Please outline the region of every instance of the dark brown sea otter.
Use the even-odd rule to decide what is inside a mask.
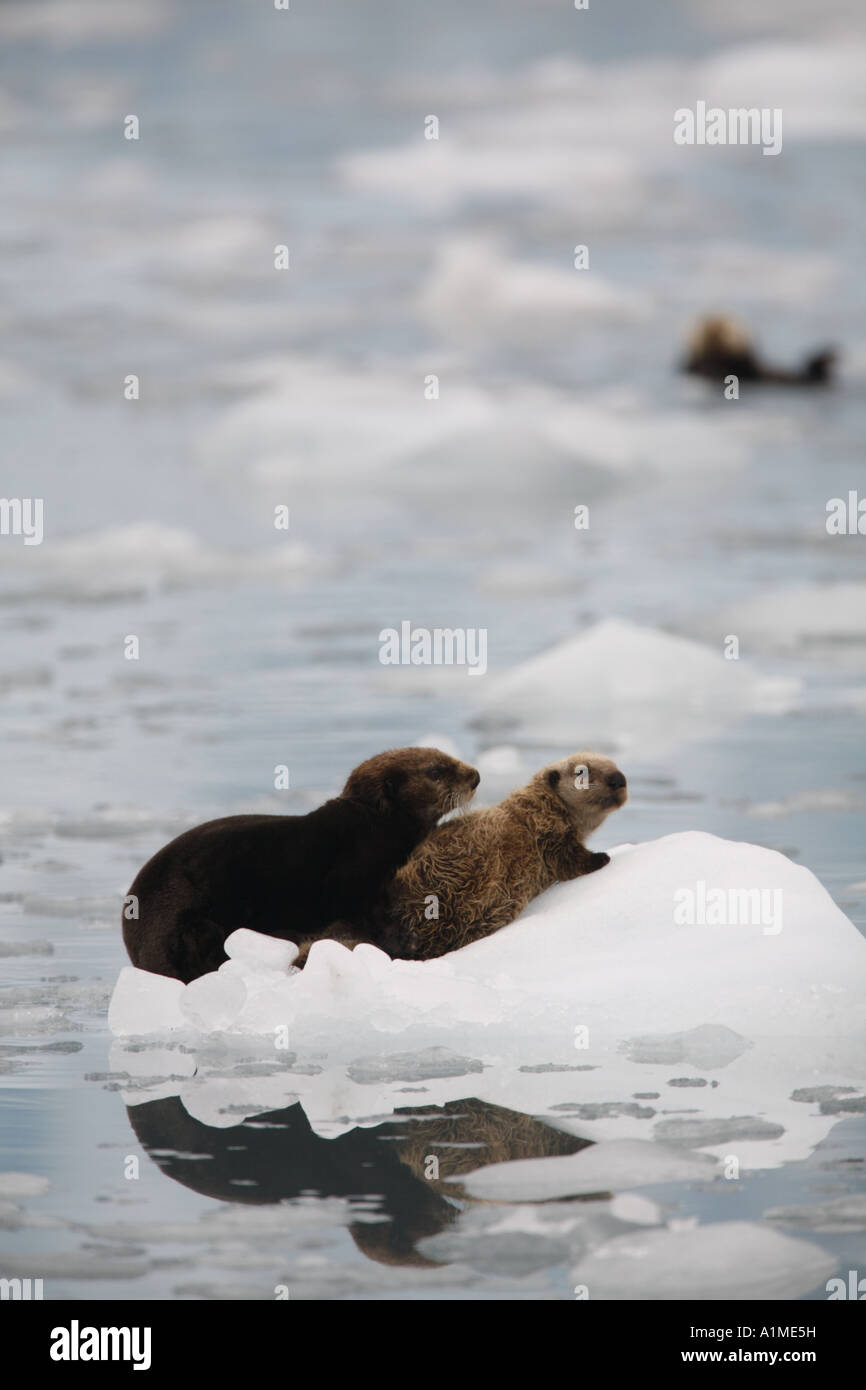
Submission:
[[[370,916],[386,883],[444,814],[470,800],[479,781],[477,770],[434,748],[405,748],[384,752],[364,762],[351,773],[341,794],[305,816],[239,815],[211,821],[183,833],[153,856],[137,875],[128,895],[123,924],[123,938],[132,963],[140,969],[189,981],[217,968],[227,959],[223,943],[234,930],[242,927],[301,944],[320,938],[335,920],[350,927]],[[126,918],[137,907],[138,917]]]
[[[681,363],[681,371],[701,376],[723,385],[726,377],[735,376],[741,381],[794,386],[826,385],[831,379],[836,356],[832,349],[823,349],[807,358],[802,366],[794,369],[775,367],[763,362],[757,352],[754,342],[745,326],[729,316],[710,316],[701,320],[691,334],[685,356]]]

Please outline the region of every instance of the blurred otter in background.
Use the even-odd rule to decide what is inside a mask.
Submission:
[[[731,316],[706,316],[698,322],[690,335],[685,356],[679,366],[682,371],[722,383],[727,376],[735,375],[742,381],[756,381],[771,384],[798,386],[823,385],[830,383],[837,354],[831,349],[826,348],[810,356],[798,370],[771,366],[761,360],[747,326]]]

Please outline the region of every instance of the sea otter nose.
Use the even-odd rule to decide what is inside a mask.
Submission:
[[[480,782],[480,775],[477,770],[473,770],[470,780],[470,785],[473,790],[477,788]]]
[[[619,771],[609,774],[606,780],[608,785],[612,789],[618,789],[625,788],[627,784],[625,776]]]

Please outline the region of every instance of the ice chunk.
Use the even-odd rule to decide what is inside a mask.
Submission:
[[[298,954],[298,946],[292,942],[245,929],[238,929],[227,938],[224,948],[230,959],[242,962],[250,971],[267,970],[287,973]]]
[[[794,1206],[773,1208],[765,1212],[765,1219],[784,1225],[797,1227],[819,1233],[843,1233],[866,1230],[866,1193],[860,1192],[829,1199],[812,1206]]]
[[[126,966],[121,971],[109,1007],[108,1020],[111,1031],[118,1036],[153,1034],[184,1027],[186,1021],[179,1007],[186,987],[181,981]]]
[[[20,1038],[67,1031],[71,1026],[67,1017],[58,1008],[26,1005],[21,1007],[0,1007],[0,1036],[13,1036]]]
[[[575,275],[572,267],[550,266],[517,260],[508,256],[498,243],[480,238],[458,237],[442,242],[430,277],[418,300],[423,317],[445,338],[456,336],[460,342],[483,341],[515,342],[524,347],[533,338],[547,343],[559,333],[572,341],[576,318],[633,322],[648,318],[652,305],[647,295],[616,287],[599,276]]]
[[[619,1193],[611,1200],[609,1211],[612,1216],[623,1223],[651,1226],[660,1225],[662,1220],[661,1211],[658,1205],[651,1200],[636,1193]]]
[[[814,811],[841,812],[862,811],[864,807],[863,797],[848,789],[840,788],[811,791],[807,790],[799,791],[780,800],[752,803],[746,809],[746,814],[754,817],[774,819],[797,813]]]
[[[239,993],[228,994],[229,969],[247,985],[248,997],[234,1025],[239,1033],[270,1033],[275,1019],[257,1016],[255,1001],[268,997],[298,1036],[317,1036],[325,1026],[330,1046],[346,1046],[346,1061],[359,1057],[359,1032],[373,1039],[385,1032],[401,1034],[403,1051],[451,1044],[458,1024],[463,1045],[479,1027],[496,1024],[503,1037],[526,1037],[529,1023],[542,1048],[536,1061],[599,1066],[608,1060],[601,1047],[625,1048],[626,1063],[665,1066],[660,1077],[628,1075],[623,1086],[573,1096],[577,1104],[605,1102],[670,1080],[670,1066],[693,1065],[701,1076],[713,1068],[731,1069],[757,1038],[832,1039],[833,1050],[860,1036],[866,971],[866,943],[809,871],[772,850],[690,832],[613,850],[611,863],[602,871],[553,888],[532,902],[518,921],[451,955],[427,962],[393,961],[370,945],[351,951],[333,940],[315,943],[303,971],[263,979],[238,956],[217,972],[220,1008],[235,1008]],[[159,1032],[190,1020],[178,1007],[185,987],[178,982],[128,968],[121,972],[109,1016],[114,1033]],[[780,893],[784,909],[777,932],[759,921],[734,925],[682,925],[675,917],[678,896],[701,882],[714,888]],[[786,1093],[806,1083],[852,1084],[847,1063],[827,1078],[796,1077]],[[578,1024],[588,1029],[589,1050],[577,1053],[569,1042]],[[263,937],[254,948],[272,950],[272,941]],[[195,981],[193,998],[208,989]],[[571,1045],[571,1057],[556,1054]]]
[[[483,1071],[483,1063],[477,1060],[460,1056],[443,1047],[436,1047],[413,1053],[363,1058],[351,1063],[347,1069],[349,1077],[358,1084],[365,1084],[396,1080],[418,1081],[441,1077],[462,1076]]]
[[[654,1132],[658,1139],[670,1144],[693,1148],[723,1145],[753,1140],[772,1140],[781,1137],[784,1132],[784,1127],[756,1117],[746,1116],[726,1118],[691,1117],[685,1118],[676,1117],[660,1121],[654,1126]]]
[[[662,1144],[636,1139],[624,1139],[598,1143],[567,1156],[513,1161],[480,1168],[462,1180],[472,1197],[501,1202],[533,1201],[641,1187],[658,1182],[711,1181],[717,1170],[716,1161],[704,1155],[685,1154]]]
[[[52,955],[55,949],[53,943],[46,939],[39,938],[28,941],[0,942],[0,958],[29,955]]]
[[[586,1285],[591,1299],[700,1299],[749,1300],[792,1299],[808,1293],[834,1273],[837,1261],[817,1246],[747,1222],[722,1222],[710,1225],[635,1232],[612,1239],[585,1257],[573,1271],[574,1284]]]
[[[681,637],[641,627],[619,619],[608,619],[492,680],[478,696],[482,710],[476,721],[483,727],[504,728],[524,742],[575,744],[577,728],[584,746],[607,745],[624,754],[653,756],[691,738],[705,738],[751,711],[786,710],[796,706],[800,690],[799,681],[761,678],[744,663],[727,661],[720,648],[716,651]]]
[[[40,1196],[50,1189],[51,1185],[50,1180],[42,1176],[23,1172],[7,1171],[0,1173],[0,1199],[16,1199],[20,1197]]]
[[[628,1040],[624,1047],[625,1054],[633,1061],[643,1063],[670,1063],[689,1062],[701,1069],[713,1069],[723,1067],[741,1055],[750,1045],[747,1039],[720,1025],[703,1025],[683,1033],[651,1035]]]
[[[567,1242],[554,1237],[521,1231],[500,1233],[479,1232],[468,1235],[460,1229],[446,1231],[420,1241],[418,1247],[421,1254],[438,1262],[449,1263],[464,1263],[473,1269],[501,1277],[525,1278],[535,1272],[565,1262],[571,1253]]]
[[[55,540],[36,576],[22,554],[11,551],[7,559],[7,582],[19,591],[72,601],[88,601],[130,593],[150,593],[166,587],[174,588],[241,579],[288,580],[322,567],[311,550],[302,544],[282,542],[278,548],[258,547],[242,551],[209,546],[191,531],[150,522],[136,522]]]
[[[220,1031],[231,1026],[239,1015],[247,999],[247,989],[242,977],[219,970],[192,981],[185,989],[179,1000],[179,1008],[184,1017],[196,1027],[205,1032]]]
[[[845,582],[832,584],[806,584],[762,592],[757,597],[739,602],[722,611],[717,617],[724,631],[738,634],[741,641],[756,647],[813,649],[816,657],[823,661],[831,654],[854,661],[861,666],[866,662],[866,582]]]
[[[131,970],[121,973],[109,1018],[115,1035],[166,1033],[195,1044],[200,1063],[193,1092],[183,1094],[202,1116],[224,1113],[225,1061],[207,1056],[210,1030],[220,1029],[219,1048],[242,1045],[266,1063],[260,1076],[248,1075],[230,1105],[278,1108],[296,1094],[317,1134],[330,1137],[406,1106],[406,1084],[424,1085],[424,1104],[439,1105],[468,1096],[537,1116],[572,1134],[598,1142],[644,1140],[655,1157],[664,1149],[649,1142],[652,1124],[668,1124],[679,1142],[697,1143],[722,1159],[733,1136],[741,1171],[805,1158],[831,1132],[836,1115],[863,1105],[862,999],[866,990],[866,943],[810,872],[771,850],[692,832],[616,849],[603,871],[548,890],[514,924],[449,956],[425,962],[393,961],[372,945],[350,951],[335,941],[316,942],[303,971],[270,971],[236,956],[192,986]],[[759,921],[725,926],[678,924],[674,910],[678,894],[700,882],[723,889],[765,890],[782,894],[781,930],[769,935]],[[443,1059],[456,1055],[484,1066],[457,1077]],[[747,1129],[731,1130],[731,1118],[754,1117]],[[289,1047],[301,1062],[287,1067]],[[648,1180],[635,1169],[631,1186]],[[710,1084],[671,1087],[670,1081]],[[681,1162],[696,1157],[678,1148]],[[170,1075],[181,1070],[165,1058]]]

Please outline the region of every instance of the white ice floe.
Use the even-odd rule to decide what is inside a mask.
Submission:
[[[702,1156],[735,1157],[743,1167],[769,1167],[806,1156],[837,1122],[834,1106],[808,1103],[812,1095],[841,1095],[852,1111],[864,1089],[866,943],[811,873],[774,851],[691,832],[613,850],[610,866],[536,898],[517,922],[458,952],[429,962],[392,961],[371,945],[349,951],[331,940],[314,944],[303,972],[292,969],[293,946],[241,930],[229,938],[230,961],[189,986],[127,967],[120,973],[108,1017],[117,1042],[112,1067],[129,1076],[129,1103],[177,1091],[191,1114],[215,1127],[299,1100],[316,1132],[327,1138],[389,1115],[415,1090],[431,1106],[468,1095],[549,1119],[556,1127],[599,1141],[616,1141],[620,1190],[660,1181],[655,1164],[696,1172]],[[728,905],[745,893],[757,912],[751,923],[678,925],[674,909],[686,893],[706,897],[718,889]],[[571,1171],[594,1163],[588,1153],[528,1171],[527,1183],[573,1182]],[[237,1038],[248,1056],[257,1036],[261,1071],[236,1074],[225,1052]],[[147,1034],[162,1053],[130,1049],[123,1040]],[[188,1077],[166,1087],[164,1071]],[[200,1054],[195,1067],[177,1043]],[[773,921],[756,908],[773,904]]]
[[[641,1184],[686,1182],[691,1180],[708,1181],[716,1172],[716,1163],[708,1155],[672,1149],[660,1143],[638,1139],[623,1139],[597,1143],[570,1155],[507,1162],[479,1168],[461,1180],[474,1197],[490,1201],[511,1202],[544,1201],[634,1187],[636,1173],[641,1174]]]
[[[774,819],[797,813],[822,812],[837,812],[844,813],[857,812],[866,809],[866,804],[859,794],[844,788],[828,788],[822,789],[799,791],[777,801],[760,802],[749,805],[745,813],[753,817]]]
[[[783,110],[785,138],[791,141],[848,139],[862,141],[866,136],[866,94],[862,78],[866,56],[866,45],[861,38],[819,43],[781,43],[770,41],[726,49],[710,57],[698,66],[699,92],[711,94],[708,106],[778,108]]]
[[[7,1199],[16,1199],[20,1197],[27,1197],[40,1196],[49,1190],[51,1184],[48,1179],[40,1175],[11,1171],[1,1171],[0,1176],[0,1198]]]
[[[783,713],[796,706],[801,684],[797,680],[762,677],[744,661],[726,661],[720,637],[718,650],[675,636],[618,619],[607,619],[581,634],[560,643],[505,674],[485,682],[479,697],[481,712],[476,721],[483,727],[505,731],[520,742],[574,743],[576,728],[587,746],[601,744],[634,756],[654,756],[692,738],[704,738],[751,712]]]
[[[824,302],[838,282],[840,267],[832,255],[815,252],[803,253],[724,240],[701,242],[687,249],[675,248],[680,276],[671,276],[671,292],[690,315],[696,304],[725,304],[731,312],[745,306],[770,304],[793,305],[802,316],[803,305]],[[812,344],[804,342],[802,352],[807,351]],[[793,342],[790,346],[793,357],[797,354]],[[849,353],[846,346],[845,360],[847,365]]]
[[[23,549],[5,552],[4,580],[14,593],[21,587],[30,595],[67,599],[125,598],[133,594],[242,579],[292,580],[322,567],[310,549],[293,541],[253,550],[235,550],[209,545],[191,531],[151,522],[138,522],[53,540],[40,548],[36,562]]]
[[[501,342],[525,344],[533,340],[549,343],[553,336],[574,340],[588,325],[606,321],[634,323],[649,319],[652,301],[645,294],[614,286],[597,274],[575,269],[564,256],[561,266],[542,265],[511,259],[495,241],[461,237],[445,242],[418,301],[421,314],[444,338],[455,337],[461,344],[492,337]]]
[[[115,6],[99,0],[78,0],[74,6],[62,0],[45,0],[36,7],[23,0],[13,0],[0,9],[0,35],[5,39],[42,40],[50,47],[62,49],[79,45],[110,44],[147,38],[169,26],[172,11],[162,0],[151,0],[147,6]]]
[[[585,401],[568,392],[541,385],[480,386],[428,359],[358,368],[333,361],[291,357],[261,364],[262,377],[250,376],[251,394],[229,406],[198,438],[197,447],[204,468],[233,484],[272,492],[275,485],[292,487],[294,497],[326,495],[335,506],[335,486],[341,499],[351,497],[354,515],[370,494],[370,488],[386,484],[422,505],[453,510],[454,498],[477,499],[486,511],[515,497],[525,499],[556,488],[564,498],[590,500],[598,491],[615,485],[620,474],[693,472],[696,456],[707,474],[742,467],[764,439],[785,431],[784,423],[772,417],[758,421],[728,414],[709,431],[699,410],[660,410],[652,399],[610,391]],[[427,398],[425,391],[430,372],[441,373],[438,398]]]
[[[835,1272],[836,1260],[819,1247],[756,1224],[734,1221],[702,1226],[696,1224],[634,1232],[614,1238],[595,1249],[572,1271],[575,1284],[585,1286],[590,1299],[693,1299],[756,1300],[796,1298],[809,1292]]]
[[[771,590],[732,605],[718,614],[718,623],[725,631],[739,635],[743,655],[758,654],[765,648],[784,650],[796,649],[802,654],[812,653],[818,660],[862,667],[866,666],[866,582],[844,582],[831,584],[806,584]]]
[[[673,111],[693,107],[699,96],[710,107],[783,109],[783,149],[791,142],[866,139],[866,102],[862,81],[864,46],[862,36],[832,36],[821,42],[758,42],[727,48],[701,59],[653,57],[588,65],[566,57],[546,60],[502,73],[463,70],[425,85],[424,78],[413,74],[412,102],[448,103],[447,133],[434,142],[414,137],[397,146],[353,152],[339,160],[338,173],[350,187],[437,211],[454,209],[464,203],[495,200],[543,202],[546,209],[579,209],[581,228],[624,225],[647,200],[649,174],[663,170],[673,187],[668,216],[675,219],[683,195],[675,179],[688,177],[694,151],[673,144]],[[736,154],[764,162],[757,145]],[[708,150],[725,160],[727,150]]]
[[[243,464],[244,475],[265,484],[279,479],[326,489],[359,473],[364,481],[415,451],[453,438],[456,434],[493,424],[496,404],[480,389],[455,383],[433,404],[424,398],[424,372],[376,367],[354,370],[337,363],[290,357],[271,369],[269,382],[262,390],[235,405],[201,435],[200,456],[210,468],[233,471]]]

